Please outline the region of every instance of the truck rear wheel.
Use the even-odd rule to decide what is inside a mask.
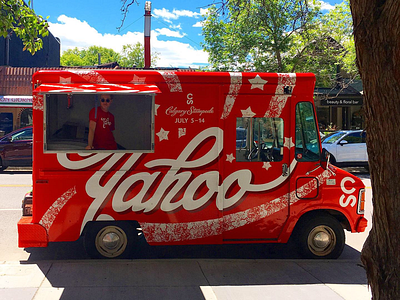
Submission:
[[[343,251],[345,243],[345,236],[344,231],[339,221],[329,215],[321,216],[315,217],[299,224],[299,227],[296,236],[300,254],[305,258],[334,259],[338,258]]]
[[[137,239],[136,230],[128,224],[124,223],[111,223],[97,222],[89,226],[85,235],[85,248],[88,254],[93,258],[126,258],[133,254],[133,247]]]

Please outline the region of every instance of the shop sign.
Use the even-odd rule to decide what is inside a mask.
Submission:
[[[32,96],[0,96],[0,107],[31,107],[32,105]]]
[[[363,102],[362,98],[360,99],[322,99],[321,101],[321,105],[324,106],[359,106],[363,104]]]

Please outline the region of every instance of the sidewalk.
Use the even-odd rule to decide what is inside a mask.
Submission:
[[[371,295],[366,283],[365,271],[357,265],[357,260],[292,260],[258,259],[247,260],[229,259],[146,259],[142,260],[106,260],[48,261],[34,263],[28,262],[0,262],[0,299],[15,300],[44,300],[61,299],[65,300],[96,299],[122,299],[207,300],[285,299],[308,300],[370,300]]]

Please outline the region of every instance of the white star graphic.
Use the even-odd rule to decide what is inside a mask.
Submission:
[[[166,140],[168,140],[168,137],[169,131],[165,131],[162,127],[160,131],[160,133],[159,131],[156,135],[159,137],[159,141]]]
[[[71,77],[65,77],[65,78],[60,76],[60,83],[71,83]]]
[[[145,81],[146,77],[140,77],[135,74],[132,81],[128,82],[130,83],[135,84],[145,84]]]
[[[252,111],[250,106],[245,110],[241,110],[242,114],[242,117],[254,117],[252,116],[257,115],[253,112]]]
[[[259,75],[255,75],[257,76],[253,79],[249,79],[249,82],[252,84],[251,89],[259,88],[259,89],[263,90],[264,86],[267,82],[267,81],[262,79]]]
[[[232,153],[228,155],[227,153],[227,157],[226,161],[229,161],[231,164],[235,158],[233,155],[233,153]]]
[[[271,168],[271,163],[269,162],[264,162],[263,165],[262,169],[263,168],[267,170],[270,168]]]
[[[155,116],[157,116],[157,111],[160,106],[161,105],[155,104]]]
[[[285,138],[284,147],[287,147],[289,149],[293,147],[294,146],[295,146],[293,142],[292,143],[292,138]]]

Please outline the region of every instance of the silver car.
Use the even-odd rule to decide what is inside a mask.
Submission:
[[[355,130],[351,131],[339,131],[327,136],[322,139],[322,148],[325,148],[331,154],[330,161],[334,165],[342,167],[364,167],[368,169],[368,157],[366,143],[365,139],[366,137],[366,132],[362,130]]]

